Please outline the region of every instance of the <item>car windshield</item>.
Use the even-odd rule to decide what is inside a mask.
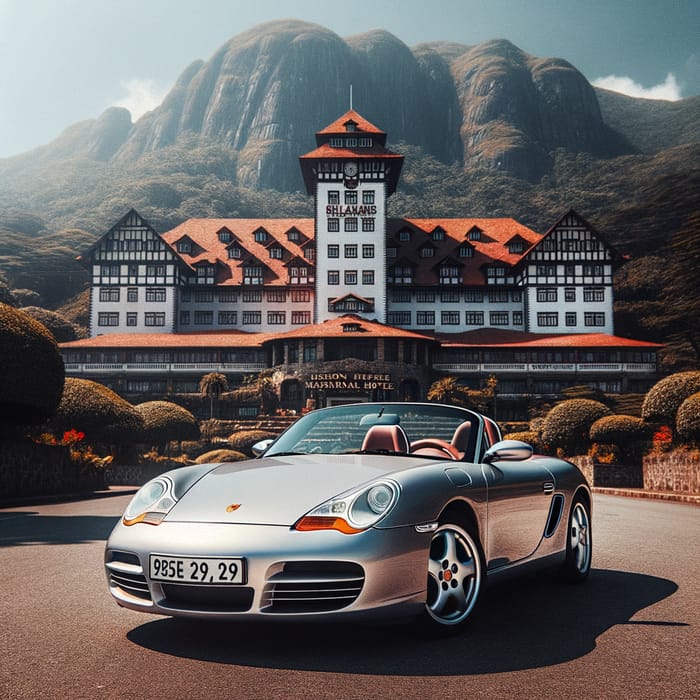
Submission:
[[[314,411],[304,416],[291,426],[267,451],[265,455],[325,453],[330,454],[357,453],[380,454],[419,454],[423,456],[450,459],[465,459],[471,461],[483,423],[481,416],[465,409],[437,404],[395,403],[365,403],[335,406]]]

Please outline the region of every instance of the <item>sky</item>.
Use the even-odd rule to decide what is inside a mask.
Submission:
[[[134,120],[160,103],[183,70],[195,59],[208,60],[225,41],[265,21],[293,18],[317,23],[344,37],[379,28],[387,30],[409,46],[430,41],[453,41],[469,45],[496,38],[506,38],[531,55],[567,59],[593,84],[633,96],[654,99],[676,100],[700,94],[700,0],[429,0],[354,0],[350,3],[317,0],[0,0],[0,158],[21,153],[54,140],[65,128],[77,122],[98,117],[108,107],[118,105],[129,108]]]

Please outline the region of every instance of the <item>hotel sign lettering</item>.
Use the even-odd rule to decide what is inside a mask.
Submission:
[[[332,217],[359,216],[375,216],[377,213],[377,209],[376,205],[326,205],[326,215]]]
[[[332,390],[339,391],[350,390],[354,391],[385,390],[396,389],[390,374],[360,373],[330,372],[311,374],[305,382],[305,388],[309,390]]]

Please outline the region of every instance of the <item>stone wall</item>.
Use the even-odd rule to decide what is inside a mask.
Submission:
[[[695,450],[690,452],[679,452],[657,455],[649,455],[644,458],[644,489],[651,491],[667,491],[697,495],[700,495],[700,451]]]

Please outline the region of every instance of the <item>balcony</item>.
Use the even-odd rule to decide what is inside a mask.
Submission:
[[[198,362],[186,363],[65,363],[65,374],[72,376],[80,375],[109,374],[159,374],[198,373],[220,372],[225,373],[243,373],[258,372],[267,368],[267,364],[263,362],[223,363],[219,362],[205,363]]]
[[[603,374],[611,373],[615,374],[624,373],[639,373],[652,374],[656,372],[656,365],[652,363],[461,363],[437,363],[433,365],[433,369],[445,372],[460,373],[481,373],[485,374],[518,373],[536,374],[557,373],[566,374],[589,373]]]

